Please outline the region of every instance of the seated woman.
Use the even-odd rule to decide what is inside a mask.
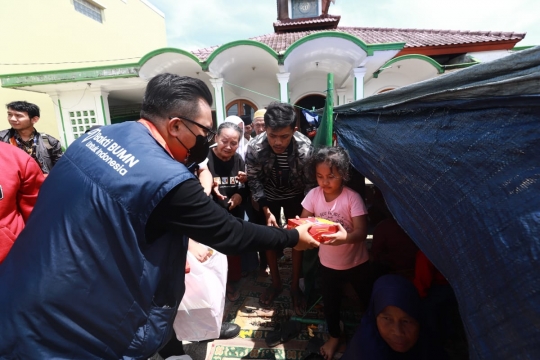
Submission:
[[[217,146],[210,149],[208,156],[208,168],[213,177],[216,191],[212,193],[214,201],[229,211],[234,216],[244,220],[244,199],[247,199],[247,191],[243,183],[245,180],[245,164],[242,158],[237,152],[240,140],[244,140],[242,131],[238,126],[231,122],[223,122],[219,127],[217,132],[216,141]],[[231,301],[236,301],[240,295],[239,291],[235,288],[235,283],[241,279],[241,259],[239,255],[227,255],[228,267],[227,298]]]
[[[399,275],[386,275],[381,277],[375,282],[368,309],[362,319],[361,323],[344,354],[341,360],[362,360],[412,359],[416,360],[431,359],[446,359],[446,355],[441,348],[434,344],[430,339],[430,334],[424,331],[420,322],[420,298],[412,282]]]

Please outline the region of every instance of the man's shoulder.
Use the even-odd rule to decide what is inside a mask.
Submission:
[[[251,156],[258,157],[262,154],[263,154],[267,151],[269,151],[269,145],[267,141],[266,133],[264,133],[257,135],[254,139],[250,140],[247,146],[246,159],[248,152]]]
[[[299,151],[306,151],[311,149],[312,147],[311,140],[305,135],[298,131],[296,131],[293,135],[294,140],[296,143],[298,147]]]
[[[52,136],[48,134],[44,133],[39,133],[38,131],[39,137],[47,149],[51,149],[56,147],[59,146],[60,141]]]
[[[39,133],[40,137],[43,139],[44,139],[48,140],[51,144],[55,144],[59,142],[59,140],[52,136],[46,133]]]
[[[4,130],[0,130],[0,141],[5,142],[9,142],[9,137],[10,129],[6,129]]]

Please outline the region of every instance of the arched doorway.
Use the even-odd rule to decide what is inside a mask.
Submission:
[[[230,102],[226,107],[226,116],[237,115],[235,116],[248,115],[253,117],[254,112],[257,111],[256,105],[249,101],[244,99],[240,99]]]
[[[319,109],[324,107],[326,98],[322,95],[313,94],[305,96],[296,102],[296,108],[295,108],[297,116],[298,121],[297,122],[298,129],[304,134],[306,135],[309,124],[306,119],[302,112],[302,108],[310,110],[315,109]]]

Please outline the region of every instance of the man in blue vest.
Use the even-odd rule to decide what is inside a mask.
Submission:
[[[184,291],[184,273],[188,236],[227,254],[281,247],[293,247],[299,250],[317,247],[318,243],[308,233],[308,225],[290,231],[251,224],[230,216],[204,193],[200,184],[185,166],[203,161],[208,153],[208,143],[213,138],[211,110],[212,97],[208,88],[201,80],[162,73],[149,81],[144,97],[140,120],[98,128],[87,133],[71,145],[44,183],[35,207],[24,229],[0,268],[0,359],[147,359],[166,343],[172,332],[172,323]]]

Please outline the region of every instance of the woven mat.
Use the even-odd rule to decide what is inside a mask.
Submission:
[[[285,255],[279,262],[280,275],[283,283],[283,291],[274,301],[272,307],[264,307],[259,304],[259,297],[271,283],[270,277],[248,275],[241,280],[239,287],[241,294],[240,298],[234,302],[226,301],[225,312],[225,321],[233,322],[239,325],[242,330],[237,338],[228,340],[217,340],[208,344],[206,360],[245,359],[303,359],[309,339],[315,336],[326,340],[327,336],[324,325],[318,325],[319,321],[324,319],[322,302],[318,302],[305,317],[307,322],[303,324],[300,334],[293,340],[270,349],[264,340],[269,332],[273,330],[277,323],[288,321],[293,315],[290,293],[290,284],[292,264],[290,253],[290,249],[286,249]],[[352,306],[344,306],[341,317],[358,324],[361,317],[359,309]],[[335,358],[339,358],[341,354],[337,353]],[[308,319],[313,319],[312,324]]]

